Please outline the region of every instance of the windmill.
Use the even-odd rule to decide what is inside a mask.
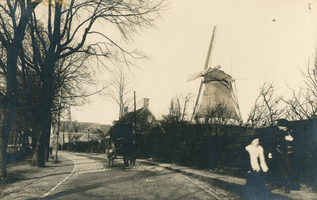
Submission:
[[[222,104],[227,114],[229,113],[226,118],[237,120],[242,123],[242,119],[237,98],[232,86],[233,82],[235,85],[235,79],[221,70],[218,70],[222,67],[219,65],[213,68],[209,67],[211,55],[216,29],[215,25],[213,32],[207,55],[205,64],[203,70],[199,72],[192,74],[188,76],[188,81],[194,80],[202,76],[202,78],[197,97],[193,112],[192,119],[196,116],[198,118],[203,118],[208,115],[212,109],[214,109],[218,106]],[[225,116],[217,116],[219,117],[223,117]]]

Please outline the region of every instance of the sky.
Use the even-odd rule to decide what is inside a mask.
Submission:
[[[149,98],[149,108],[159,120],[163,114],[167,114],[171,99],[176,96],[194,94],[193,102],[196,100],[201,79],[187,82],[188,75],[202,70],[204,66],[210,41],[214,26],[216,26],[216,31],[210,63],[209,67],[221,66],[221,70],[233,76],[236,80],[236,90],[243,121],[246,122],[249,113],[264,82],[272,82],[276,89],[276,94],[287,96],[290,92],[288,88],[297,89],[304,84],[301,71],[305,71],[314,58],[317,39],[317,2],[306,0],[281,0],[277,1],[269,0],[221,0],[170,0],[167,11],[163,12],[160,19],[156,22],[156,29],[147,29],[134,39],[134,46],[148,55],[150,59],[137,62],[140,69],[132,68],[135,78],[135,85],[133,89],[136,93],[136,99],[138,107],[143,105],[143,98]],[[92,122],[104,124],[109,124],[118,119],[118,107],[112,100],[97,95],[91,98],[91,104],[72,109],[72,120],[77,120],[81,122]],[[104,74],[105,80],[108,75]],[[189,113],[193,112],[191,107]]]

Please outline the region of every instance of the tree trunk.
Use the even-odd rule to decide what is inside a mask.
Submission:
[[[44,133],[41,131],[38,135],[38,136],[33,143],[33,140],[32,143],[33,148],[32,155],[32,159],[31,166],[45,167],[45,154],[46,140],[45,133]]]
[[[0,174],[1,176],[0,183],[2,179],[6,178],[7,174],[6,173],[6,154],[7,144],[6,144],[8,140],[7,135],[7,134],[0,134],[0,164],[1,162]],[[5,127],[1,127],[1,133],[3,133],[5,131]]]
[[[24,156],[26,153],[26,133],[22,131],[21,136],[21,143],[22,147],[20,148],[22,148],[22,152]]]
[[[57,163],[58,163],[58,157],[59,143],[59,132],[56,132],[56,142],[55,153],[55,157],[54,162]]]
[[[36,152],[36,156],[33,156],[33,159],[37,159],[32,162],[32,164],[33,164],[40,167],[44,167],[45,165],[45,149],[47,145],[47,141],[50,133],[49,127],[51,112],[52,87],[52,81],[53,67],[55,64],[50,63],[49,65],[47,62],[47,68],[49,69],[45,74],[42,81],[43,82],[42,93],[41,91],[42,97],[41,96],[42,101],[39,109],[41,110],[40,119],[38,119],[40,123],[40,129],[38,138],[37,147],[35,150]]]
[[[36,141],[32,139],[32,148],[33,146],[32,153],[32,160],[30,165],[33,166],[38,166],[38,159],[39,161],[38,156],[38,145]]]
[[[45,167],[45,150],[47,142],[47,135],[46,126],[45,128],[41,128],[41,130],[38,135],[35,139],[35,144],[33,144],[32,161],[31,164],[32,166]],[[40,124],[43,126],[43,123]],[[47,122],[46,119],[45,121]],[[44,121],[43,119],[42,121]],[[33,143],[33,141],[31,142]],[[44,116],[43,117],[44,119]]]
[[[13,122],[16,110],[17,100],[17,82],[16,78],[17,68],[17,60],[18,52],[17,50],[14,50],[7,52],[7,54],[8,63],[7,64],[8,68],[7,73],[8,71],[7,84],[7,94],[6,96],[1,98],[0,101],[1,106],[0,111],[1,119],[1,126],[0,131],[1,129],[0,135],[1,133],[0,140],[0,161],[1,165],[0,172],[0,179],[2,179],[6,178],[7,174],[6,173],[6,151],[8,142],[8,138]]]
[[[47,141],[49,116],[50,112],[47,111],[47,102],[50,101],[44,98],[43,97],[42,105],[38,108],[42,111],[38,120],[39,121],[39,125],[40,127],[36,130],[37,132],[33,135],[32,140],[33,149],[32,156],[32,160],[31,164],[32,166],[45,167],[45,154],[46,156],[45,150],[47,145]]]
[[[51,131],[50,133],[51,125],[51,114],[50,112],[48,126],[48,131],[47,129],[48,133],[46,146],[45,153],[45,160],[48,161],[49,161],[49,157],[50,151],[49,152],[50,146],[50,137]]]
[[[49,161],[50,151],[49,152],[50,146],[50,136],[49,136],[47,137],[46,138],[45,154],[45,161]]]
[[[40,136],[39,140],[38,153],[38,164],[37,166],[41,167],[45,167],[45,149],[47,141],[47,132],[43,132]]]
[[[45,161],[49,161],[49,137],[48,137],[45,148]]]

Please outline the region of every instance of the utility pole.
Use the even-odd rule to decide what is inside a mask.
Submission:
[[[89,135],[90,129],[88,129],[88,154],[90,152],[90,148],[89,139]]]
[[[137,134],[137,122],[136,107],[136,93],[134,90],[134,118],[135,124],[134,129],[134,133],[132,137],[133,138],[132,141],[133,139],[132,143],[133,161],[133,165],[135,165],[136,153],[137,153],[136,148],[137,150],[136,141],[135,141]]]
[[[71,108],[69,103],[68,108],[68,119],[70,125],[71,123]],[[64,151],[65,137],[65,125],[66,125],[64,122],[63,127],[63,143],[62,148]]]
[[[63,129],[62,142],[62,150],[64,150],[64,146],[65,140],[64,136],[65,126],[65,121],[63,124]]]
[[[136,117],[136,93],[134,90],[134,126],[135,124],[134,129],[134,134],[136,135],[137,124],[135,123],[137,122]]]

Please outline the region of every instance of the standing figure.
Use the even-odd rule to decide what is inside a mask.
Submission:
[[[110,163],[112,167],[113,165],[113,161],[115,158],[115,151],[112,149],[111,149],[107,151],[107,156],[109,161],[109,165],[110,167]]]
[[[247,181],[243,193],[243,199],[267,199],[269,195],[269,193],[265,190],[264,186],[266,177],[266,174],[265,174],[268,170],[267,164],[266,164],[265,160],[263,147],[261,146],[259,142],[260,142],[258,137],[254,137],[249,145],[245,147],[248,156],[245,168]]]
[[[280,182],[285,189],[285,193],[289,194],[291,189],[293,188],[293,184],[295,183],[295,177],[293,167],[293,138],[291,134],[292,131],[287,128],[286,126],[278,126],[279,131],[278,134],[276,147],[277,155],[277,159],[276,159],[278,170],[278,177],[280,180]]]

